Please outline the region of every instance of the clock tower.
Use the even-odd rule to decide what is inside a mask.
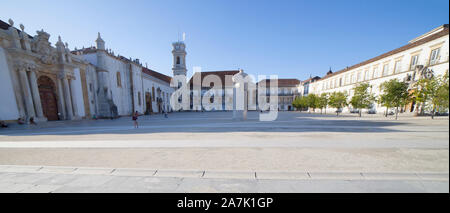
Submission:
[[[181,41],[176,42],[172,43],[173,48],[172,52],[173,56],[173,68],[172,68],[174,77],[175,76],[180,75],[182,75],[186,76],[187,72],[186,65],[185,57],[186,57],[185,43]]]

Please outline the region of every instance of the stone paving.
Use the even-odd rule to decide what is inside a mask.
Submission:
[[[278,173],[265,172],[185,171],[140,169],[59,167],[39,166],[25,166],[3,165],[0,169],[0,192],[40,193],[93,192],[107,193],[120,192],[126,193],[153,192],[218,192],[229,193],[246,192],[250,193],[261,192],[359,192],[363,193],[370,192],[449,192],[449,173],[330,173],[310,172],[300,173],[290,172]]]
[[[257,112],[250,112],[248,121],[232,121],[230,112],[172,113],[167,119],[160,115],[144,116],[140,118],[140,129],[134,129],[130,118],[125,117],[115,120],[49,122],[35,126],[22,126],[14,125],[7,129],[0,129],[0,165],[33,165],[42,167],[36,176],[52,174],[51,172],[64,172],[56,175],[57,179],[71,181],[71,175],[81,179],[77,186],[63,186],[53,190],[51,182],[42,182],[37,190],[57,192],[66,189],[76,191],[73,187],[82,191],[115,190],[101,186],[81,186],[85,183],[108,180],[111,184],[125,178],[132,185],[141,183],[132,180],[166,181],[168,187],[135,189],[140,192],[164,190],[209,191],[228,191],[216,185],[242,184],[238,191],[278,191],[270,185],[276,185],[287,192],[322,191],[337,192],[341,190],[353,192],[381,191],[398,192],[442,192],[442,187],[448,191],[449,151],[449,128],[448,117],[437,117],[434,121],[427,117],[400,116],[400,120],[374,115],[364,115],[360,118],[353,114],[340,116],[290,112],[280,112],[277,120],[272,122],[259,122]],[[18,191],[36,183],[23,182],[7,183],[1,182],[0,189],[12,189]],[[25,174],[20,171],[3,171],[2,175],[19,176]],[[185,183],[200,183],[199,189]],[[432,176],[443,177],[448,179],[433,179]],[[91,176],[94,181],[84,181]],[[122,189],[128,192],[132,189]]]

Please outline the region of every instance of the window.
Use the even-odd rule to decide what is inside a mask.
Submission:
[[[415,70],[415,68],[418,62],[419,55],[415,55],[411,57],[410,68],[410,70]]]
[[[342,84],[342,78],[340,78],[339,81],[339,85],[341,88]]]
[[[349,76],[350,75],[346,74],[345,79],[345,84],[349,84]]]
[[[440,56],[439,57],[440,49],[441,48],[437,48],[437,49],[432,50],[430,60],[430,65],[432,65],[436,64],[439,60]]]
[[[370,76],[370,74],[369,70],[366,70],[365,72],[365,76],[364,80],[369,80]]]
[[[357,80],[358,82],[362,80],[362,74],[363,73],[359,72],[357,74]]]
[[[116,73],[117,87],[122,87],[121,81],[121,77],[120,72],[118,72]]]
[[[356,78],[355,74],[351,74],[351,83],[355,83],[356,79]]]
[[[396,61],[395,64],[394,69],[394,73],[398,73],[401,72],[401,61]]]
[[[180,57],[178,55],[177,58],[176,64],[180,64]]]
[[[374,67],[373,70],[373,74],[372,78],[378,78],[379,76],[378,71],[378,67]]]
[[[389,64],[385,64],[383,67],[383,71],[382,75],[385,76],[387,76],[389,73]]]
[[[142,93],[138,92],[138,101],[139,107],[141,104],[141,94]]]
[[[152,87],[152,101],[155,101],[155,89],[156,88]]]

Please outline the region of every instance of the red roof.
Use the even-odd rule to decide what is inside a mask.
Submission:
[[[301,81],[297,79],[278,79],[278,87],[295,87],[299,85]],[[270,79],[265,79],[266,83],[266,86],[270,86]],[[263,80],[259,82],[265,81]]]
[[[222,87],[227,86],[232,86],[233,83],[232,82],[231,78],[227,79],[226,76],[231,76],[231,77],[236,74],[239,73],[239,70],[230,70],[226,71],[216,71],[198,72],[194,73],[194,75],[190,80],[189,83],[192,87],[193,83],[193,77],[199,75],[201,76],[201,82],[203,82],[204,78],[209,75],[215,75],[219,77],[221,79]]]
[[[163,74],[152,70],[144,67],[142,68],[142,72],[149,75],[161,80],[170,84],[170,83],[172,79],[172,78]]]

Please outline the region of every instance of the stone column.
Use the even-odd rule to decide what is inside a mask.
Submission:
[[[68,120],[72,120],[73,118],[73,111],[71,97],[69,83],[67,77],[64,77],[63,82],[64,92],[64,96],[66,108],[66,117]]]
[[[60,119],[63,120],[67,119],[66,109],[65,104],[65,100],[63,91],[63,87],[61,81],[63,79],[58,78],[57,81],[58,98],[59,102],[58,103],[58,109],[60,113]]]
[[[35,111],[34,109],[32,97],[29,84],[28,77],[26,71],[23,69],[19,71],[23,94],[23,96],[25,100],[25,105],[27,113],[27,120],[31,117],[35,117]]]
[[[77,102],[75,94],[75,89],[74,82],[73,80],[69,80],[70,91],[71,95],[72,106],[74,115],[74,118],[79,118],[78,111]]]
[[[35,71],[31,71],[29,77],[31,88],[32,96],[34,104],[34,108],[36,113],[37,118],[34,120],[45,120],[42,107],[39,91],[37,83],[37,79]]]

